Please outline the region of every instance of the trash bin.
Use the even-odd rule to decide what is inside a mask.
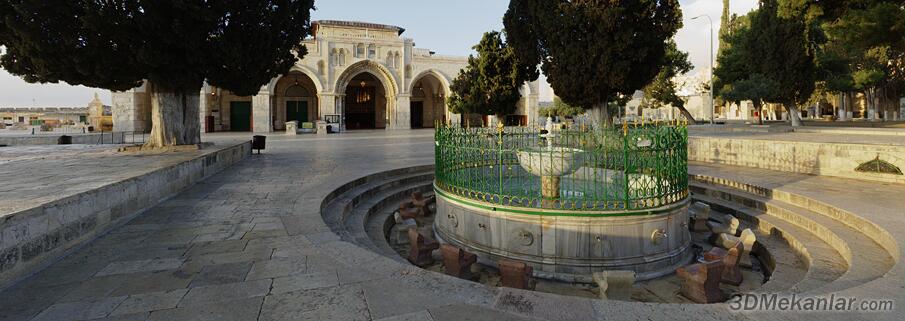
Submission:
[[[257,135],[253,136],[252,144],[252,148],[253,150],[257,150],[258,154],[260,154],[262,150],[266,149],[266,136],[260,135]]]
[[[58,142],[59,145],[71,145],[72,143],[72,136],[67,135],[63,135],[59,137]]]

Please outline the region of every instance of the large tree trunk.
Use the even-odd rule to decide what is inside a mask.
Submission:
[[[158,87],[151,85],[151,112],[152,128],[147,146],[156,148],[169,146],[197,144],[201,142],[200,135],[200,122],[199,109],[200,99],[198,91],[189,91],[189,93],[168,91],[161,91]]]
[[[588,114],[593,122],[601,128],[608,128],[613,126],[613,120],[608,111],[608,102],[604,101],[605,102],[596,104],[589,110]]]
[[[788,111],[792,126],[795,127],[799,127],[803,125],[803,124],[800,117],[801,116],[798,107],[795,103],[789,103],[784,104],[787,110]]]
[[[696,121],[691,113],[684,107],[677,107],[683,115],[687,120],[689,124],[694,124],[697,122]]]

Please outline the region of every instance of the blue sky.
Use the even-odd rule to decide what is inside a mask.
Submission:
[[[316,0],[317,9],[312,15],[313,20],[354,20],[396,25],[406,29],[404,37],[413,38],[418,47],[431,49],[442,55],[467,55],[472,52],[471,48],[480,38],[483,33],[489,30],[498,30],[502,28],[502,19],[509,2],[505,0],[468,0],[446,1],[411,0]],[[0,69],[0,106],[84,106],[91,100],[94,93],[98,92],[105,103],[110,104],[109,92],[104,90],[58,84],[43,85],[39,84],[28,84]],[[713,18],[715,31],[719,29],[719,20],[722,8],[722,0],[681,0],[686,26],[676,35],[680,49],[690,52],[693,64],[700,69],[709,67],[709,25],[705,19],[687,20],[701,14],[708,14]],[[747,12],[756,6],[757,0],[731,0],[732,11],[738,13]],[[550,90],[543,90],[542,100],[551,96]]]

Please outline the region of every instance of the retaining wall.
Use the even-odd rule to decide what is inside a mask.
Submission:
[[[905,146],[802,142],[693,136],[689,137],[688,156],[689,161],[696,161],[806,174],[841,177],[892,183],[905,184],[905,175],[861,172],[855,170],[860,165],[878,158],[892,164],[905,172]]]
[[[187,161],[159,169],[85,192],[49,202],[33,208],[9,214],[0,219],[0,289],[5,288],[26,277],[37,272],[86,243],[141,214],[145,210],[174,195],[186,188],[232,165],[250,155],[251,148],[250,141],[209,152]]]

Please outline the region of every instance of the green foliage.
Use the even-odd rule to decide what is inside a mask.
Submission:
[[[749,26],[740,26],[724,39],[729,45],[718,57],[718,65],[714,72],[717,79],[714,86],[719,89],[718,94],[724,99],[730,101],[753,100],[759,105],[760,101],[785,104],[789,109],[807,101],[815,89],[816,72],[814,53],[806,36],[806,24],[799,18],[787,18],[779,16],[777,0],[763,0],[760,8],[748,14]]]
[[[823,47],[827,53],[822,61],[833,67],[828,74],[827,86],[840,91],[855,90],[867,91],[880,87],[900,92],[905,81],[905,32],[905,9],[901,5],[886,1],[876,1],[871,5],[849,6],[839,18],[829,22],[824,25],[828,40]]]
[[[467,68],[463,69],[451,85],[452,95],[447,99],[451,111],[458,114],[471,113],[502,116],[514,113],[521,97],[519,89],[530,77],[528,70],[521,65],[511,47],[504,41],[502,33],[494,31],[485,33],[479,44],[474,47],[477,52],[477,56],[469,56]]]
[[[253,94],[274,77],[289,70],[298,58],[307,54],[300,43],[310,32],[310,11],[313,7],[313,0],[165,1],[136,0],[83,1],[11,0],[0,3],[0,44],[8,49],[0,59],[0,66],[30,82],[53,83],[61,82],[115,90],[126,90],[137,86],[144,80],[149,80],[159,89],[166,92],[197,93],[205,80],[241,95]]]
[[[677,85],[674,80],[677,76],[688,72],[694,67],[689,60],[689,54],[679,50],[674,40],[670,40],[667,45],[666,58],[666,63],[658,74],[651,83],[644,87],[644,99],[648,108],[654,108],[660,105],[670,105],[683,111],[683,114],[690,115],[684,108],[685,101],[676,93]],[[689,121],[695,121],[692,117]]]
[[[580,107],[570,105],[566,103],[559,97],[555,97],[552,105],[548,107],[540,108],[538,112],[541,116],[546,117],[552,117],[556,116],[563,117],[570,117],[578,115],[584,113],[584,109]]]
[[[525,63],[532,66],[540,65],[556,93],[567,103],[588,108],[595,108],[619,97],[629,96],[652,81],[666,62],[667,40],[671,38],[682,25],[678,0],[615,0],[609,1],[587,0],[512,0],[504,19],[510,44]]]

